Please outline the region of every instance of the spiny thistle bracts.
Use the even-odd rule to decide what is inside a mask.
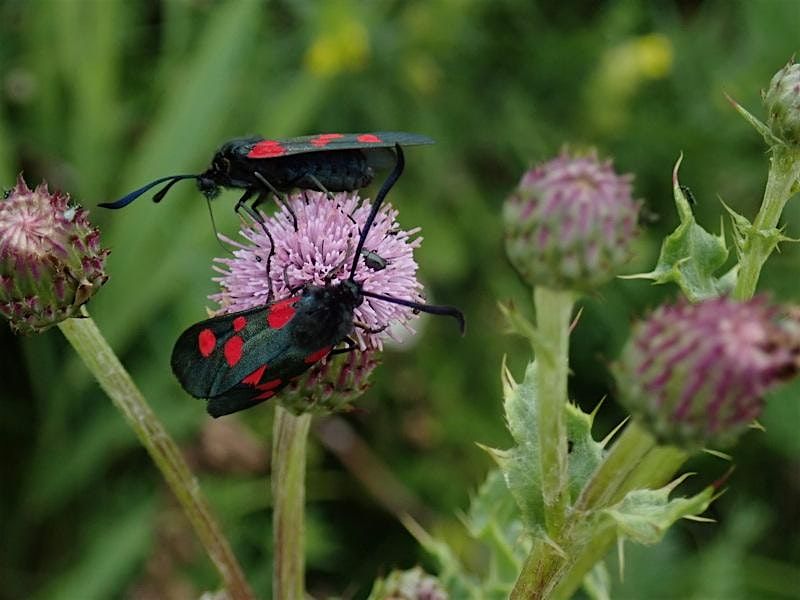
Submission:
[[[591,290],[612,278],[630,257],[637,229],[639,205],[631,196],[631,175],[617,175],[609,161],[600,162],[595,153],[574,157],[563,151],[560,156],[525,173],[517,188],[505,202],[504,211],[507,253],[513,266],[531,286],[541,285],[557,289]]]
[[[800,147],[800,64],[796,64],[793,59],[774,75],[767,90],[762,93],[762,98],[768,114],[768,126],[775,136],[790,146]]]
[[[761,414],[765,393],[772,387],[796,374],[800,352],[800,322],[796,311],[787,311],[771,305],[763,297],[740,303],[724,297],[693,304],[683,302],[658,308],[649,317],[635,325],[631,336],[614,368],[621,401],[661,442],[692,449],[729,446]]]
[[[10,189],[0,204],[0,313],[8,319],[13,330],[19,333],[34,333],[43,331],[63,320],[80,314],[80,308],[108,279],[104,269],[108,250],[101,248],[99,230],[90,224],[87,210],[71,203],[68,195],[57,192],[50,193],[45,182],[30,190],[23,178],[19,176],[16,186]]]

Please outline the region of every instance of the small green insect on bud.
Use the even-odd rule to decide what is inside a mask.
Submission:
[[[109,251],[100,247],[99,230],[90,225],[86,210],[69,202],[69,196],[59,193],[50,193],[44,183],[31,190],[20,176],[15,187],[9,190],[0,202],[0,313],[8,319],[13,330],[19,333],[31,333],[40,332],[65,319],[78,315],[80,307],[99,289],[108,278],[104,270],[104,264]]]
[[[631,337],[614,369],[622,403],[662,442],[693,450],[702,447],[723,447],[731,444],[761,413],[765,394],[771,387],[796,375],[800,353],[800,318],[795,310],[785,311],[770,305],[762,297],[741,303],[727,298],[716,298],[696,304],[681,303],[660,307],[647,318],[635,325]]]
[[[560,156],[525,173],[515,191],[505,202],[504,211],[507,253],[512,264],[528,283],[559,289],[590,290],[610,280],[630,257],[637,230],[639,203],[631,199],[631,175],[617,175],[609,162],[600,162],[594,152],[584,156],[570,156],[564,151]]]
[[[437,578],[428,574],[419,567],[404,571],[393,571],[384,580],[377,581],[368,600],[446,600],[450,598]]]
[[[774,75],[767,90],[762,93],[762,98],[768,114],[768,125],[773,134],[787,144],[793,146],[800,146],[800,65],[792,60]]]

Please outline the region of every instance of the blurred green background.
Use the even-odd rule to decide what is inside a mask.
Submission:
[[[459,340],[448,321],[424,318],[412,348],[389,350],[357,412],[317,425],[309,456],[308,588],[317,597],[365,598],[374,577],[396,567],[432,566],[391,512],[410,511],[479,566],[457,515],[492,463],[474,441],[502,448],[510,444],[501,415],[499,369],[504,354],[518,376],[529,357],[524,341],[506,336],[495,303],[509,299],[529,308],[531,298],[504,258],[500,217],[502,202],[529,164],[551,157],[563,145],[595,145],[623,171],[636,174],[635,189],[652,218],[629,272],[650,270],[663,235],[677,224],[671,201],[670,170],[683,151],[682,180],[697,196],[700,223],[717,232],[722,212],[718,197],[751,218],[762,194],[768,158],[761,140],[724,100],[725,91],[760,116],[759,91],[798,48],[800,5],[796,0],[690,1],[363,0],[257,2],[253,0],[74,1],[5,1],[0,3],[0,179],[7,188],[22,169],[30,184],[45,180],[90,208],[162,175],[203,170],[221,141],[244,134],[287,136],[334,131],[409,130],[433,136],[438,145],[407,150],[407,171],[392,195],[405,227],[422,226],[425,241],[417,256],[431,300],[461,305],[468,317],[468,335]],[[2,356],[0,596],[13,599],[193,598],[218,584],[217,577],[142,448],[56,331],[20,340],[2,328]],[[270,596],[270,523],[268,469],[272,410],[266,406],[215,422],[172,379],[168,358],[178,332],[205,315],[213,257],[219,253],[201,197],[191,184],[183,184],[158,207],[144,199],[121,212],[91,211],[111,249],[109,282],[88,308],[192,462],[259,596]],[[625,581],[615,583],[616,598],[800,598],[800,405],[796,386],[772,400],[763,421],[767,432],[751,431],[732,452],[736,466],[726,494],[708,511],[717,524],[680,523],[657,548],[626,547]],[[587,411],[613,390],[607,368],[625,339],[631,319],[677,291],[639,281],[618,281],[582,302],[585,311],[573,338],[571,394]],[[761,287],[782,298],[798,300],[799,249],[787,244],[766,268]],[[718,458],[700,457],[689,464],[696,487],[718,478],[729,466]],[[235,231],[232,192],[214,202],[220,230]],[[602,438],[624,415],[611,399],[601,409],[596,434]],[[789,237],[800,236],[800,211],[795,201],[784,216]]]

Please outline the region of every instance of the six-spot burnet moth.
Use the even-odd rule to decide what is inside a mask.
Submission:
[[[215,317],[193,325],[181,334],[174,347],[171,360],[172,369],[184,389],[193,396],[208,400],[207,410],[214,417],[232,413],[255,405],[270,398],[320,360],[330,355],[350,351],[356,346],[350,336],[354,328],[354,311],[366,297],[410,307],[416,311],[455,317],[463,334],[465,323],[463,314],[455,307],[422,304],[364,290],[361,283],[355,280],[356,269],[368,233],[384,199],[401,174],[404,166],[403,150],[397,143],[395,167],[378,192],[359,238],[348,279],[323,286],[307,285],[296,295],[258,307]],[[343,343],[347,346],[336,348]]]
[[[257,221],[261,221],[260,215],[252,210],[272,193],[278,198],[280,193],[296,189],[307,189],[325,192],[354,191],[369,185],[374,177],[374,168],[390,166],[394,159],[392,149],[397,145],[405,146],[431,144],[435,141],[425,135],[403,132],[376,132],[372,133],[329,133],[283,139],[265,139],[261,137],[236,138],[223,144],[216,152],[209,168],[200,174],[171,175],[157,179],[113,202],[98,204],[103,208],[118,209],[124,207],[157,185],[167,183],[152,199],[159,203],[176,182],[186,179],[196,179],[199,190],[210,200],[217,196],[221,188],[241,188],[245,191],[235,206],[236,211],[244,210]],[[252,206],[245,204],[255,196]]]

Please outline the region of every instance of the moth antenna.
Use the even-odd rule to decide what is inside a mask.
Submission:
[[[154,203],[159,203],[174,185],[179,181],[186,179],[192,178],[196,179],[199,177],[196,175],[189,176],[175,176],[172,181],[167,184],[167,185],[154,195],[152,199]]]
[[[153,181],[131,192],[119,199],[113,202],[103,203],[97,205],[101,207],[111,209],[116,209],[123,208],[154,187],[162,183],[169,181],[170,183],[154,197],[154,201],[159,201],[168,190],[178,181],[186,179],[197,179],[200,175],[190,174],[184,175],[175,175],[163,177]]]
[[[405,165],[403,152],[400,144],[395,144],[396,161],[394,168],[382,185],[372,205],[371,210],[366,220],[355,251],[355,257],[351,269],[349,279],[353,281],[355,274],[357,265],[368,233],[386,196],[402,174]]]
[[[464,314],[458,308],[446,305],[432,305],[419,303],[373,292],[370,292],[362,289],[361,293],[364,296],[373,298],[408,307],[418,311],[436,315],[446,316],[450,316],[454,318],[458,321],[461,335],[464,335],[466,326]]]

